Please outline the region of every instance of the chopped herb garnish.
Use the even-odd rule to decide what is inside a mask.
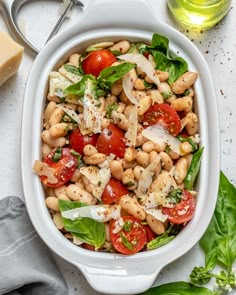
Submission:
[[[81,155],[77,152],[75,150],[71,149],[70,152],[70,154],[76,157],[78,162],[77,168],[81,168],[81,167],[85,166],[85,164],[83,160]]]
[[[124,243],[124,246],[130,250],[134,249],[133,248],[132,244],[128,241],[127,237],[121,232],[120,231],[120,235],[123,245]]]
[[[170,91],[166,91],[168,92],[162,92],[161,95],[163,96],[164,100],[167,99],[168,99],[174,94]]]
[[[118,56],[122,54],[123,53],[117,50],[110,50],[113,55]]]
[[[171,149],[169,145],[166,145],[165,151],[168,155]]]
[[[123,226],[123,229],[127,232],[129,232],[130,231],[132,226],[132,222],[129,220],[125,222]]]
[[[149,83],[144,80],[144,85],[146,89],[154,87],[153,86],[153,84]]]
[[[52,158],[53,163],[54,162],[58,162],[62,157],[62,147],[58,147],[55,152]]]
[[[190,94],[190,90],[188,88],[186,91],[185,89],[184,95],[186,96]]]
[[[101,186],[102,182],[100,181],[98,181],[98,186]]]
[[[112,103],[114,104],[109,104],[106,108],[106,116],[109,120],[111,117],[112,111],[116,111],[118,108],[118,104],[116,103]]]
[[[181,198],[182,194],[182,190],[180,189],[176,189],[172,190],[170,193],[169,191],[168,197],[168,201],[172,203],[176,203],[174,204],[181,202],[182,196]]]
[[[124,185],[128,186],[126,187],[131,187],[136,183],[134,183],[131,181],[130,181]]]

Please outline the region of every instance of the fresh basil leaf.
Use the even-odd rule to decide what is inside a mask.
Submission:
[[[220,183],[219,187],[218,198],[215,211],[209,227],[200,241],[201,246],[202,246],[206,253],[208,253],[217,245],[218,248],[217,259],[218,262],[223,264],[230,271],[236,258],[236,198],[236,188],[230,182],[225,175],[221,171],[220,176]]]
[[[122,55],[122,52],[121,52],[117,50],[110,50],[113,55],[117,56]]]
[[[55,152],[52,158],[51,158],[53,162],[58,162],[62,157],[62,147],[58,147]]]
[[[205,147],[201,147],[193,156],[191,163],[186,176],[184,180],[185,188],[188,190],[192,190],[197,176],[200,168],[201,158],[204,148]]]
[[[105,242],[105,224],[94,220],[90,218],[85,217],[83,218],[79,218],[73,221],[69,219],[63,218],[64,226],[64,228],[82,241],[89,244],[94,245],[95,249],[99,249]]]
[[[159,236],[151,241],[147,243],[147,250],[153,250],[161,247],[167,244],[175,238],[175,236],[161,236],[163,235]]]
[[[124,62],[124,63],[114,66],[108,67],[101,71],[98,78],[98,85],[102,88],[111,88],[112,84],[116,81],[120,79],[133,68],[135,67],[135,64]]]
[[[127,53],[141,53],[140,50],[142,51],[145,47],[146,49],[146,45],[143,43],[131,43],[131,45]]]
[[[217,258],[219,250],[218,246],[217,245],[216,243],[213,248],[208,252],[205,258],[205,268],[208,272],[209,271],[215,268],[215,267],[217,263]]]
[[[149,83],[144,80],[144,83],[145,89],[148,89],[153,87],[153,84]]]
[[[64,67],[66,71],[76,75],[81,76],[81,74],[78,68],[74,66],[69,64],[65,64]]]
[[[171,84],[175,81],[183,74],[187,71],[188,67],[187,63],[183,58],[179,57],[172,57],[169,50],[169,39],[161,35],[154,33],[156,34],[153,34],[152,42],[150,47],[148,47],[148,45],[146,50],[152,53],[154,60],[156,64],[156,68],[162,71],[164,71],[169,72],[169,76],[168,83]]]
[[[96,80],[94,76],[92,75],[84,75],[80,81],[79,82],[72,85],[71,85],[64,90],[64,94],[73,94],[77,95],[81,97],[85,95],[84,94],[86,87],[87,81],[90,80],[95,84],[96,84]]]
[[[105,225],[90,218],[79,218],[75,220],[71,220],[66,218],[63,218],[64,228],[82,241],[89,244],[93,245],[96,249],[100,248],[105,242]],[[87,206],[87,204],[81,202],[77,202],[73,201],[74,202],[59,199],[59,208],[61,212],[85,206]]]
[[[204,287],[199,287],[190,283],[184,282],[178,281],[180,282],[175,282],[164,284],[160,286],[152,288],[145,292],[140,294],[141,295],[195,295],[193,294],[202,295],[215,295],[218,293],[214,292],[213,292],[208,289]]]
[[[82,202],[70,201],[60,199],[58,200],[59,204],[59,208],[61,212],[73,209],[82,207],[87,206],[87,204]]]
[[[168,91],[166,92],[162,92],[161,94],[164,99],[164,100],[168,99],[173,95],[172,91]]]
[[[133,246],[132,245],[128,240],[126,236],[121,232],[120,231],[120,236],[123,244],[127,249],[132,250],[133,250]]]

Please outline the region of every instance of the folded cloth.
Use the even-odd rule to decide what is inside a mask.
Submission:
[[[0,200],[0,295],[4,294],[13,295],[64,295],[68,294],[67,288],[64,280],[57,268],[48,249],[39,237],[33,228],[26,211],[24,204],[20,198],[16,197],[8,197]]]

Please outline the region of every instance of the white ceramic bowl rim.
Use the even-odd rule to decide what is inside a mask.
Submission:
[[[115,293],[124,294],[141,292],[150,287],[160,270],[167,264],[181,256],[196,244],[206,229],[213,213],[217,196],[219,173],[219,127],[215,94],[210,74],[206,62],[192,43],[178,32],[154,19],[149,7],[144,0],[138,0],[143,6],[140,13],[145,9],[150,13],[144,30],[143,22],[139,28],[134,28],[133,19],[125,22],[117,20],[116,27],[108,26],[109,22],[104,23],[100,18],[99,29],[94,30],[94,24],[88,21],[79,26],[75,26],[54,38],[42,51],[38,56],[32,68],[26,88],[23,111],[22,130],[22,152],[21,157],[23,185],[27,209],[33,225],[46,244],[61,257],[78,266],[83,272],[91,285],[97,290],[104,293]],[[126,257],[122,255],[88,251],[74,245],[61,235],[53,223],[44,203],[44,194],[39,178],[31,171],[34,160],[40,158],[40,137],[42,122],[42,115],[45,101],[48,77],[49,72],[66,60],[70,53],[75,52],[77,47],[81,49],[86,48],[88,44],[103,40],[119,40],[125,38],[136,41],[141,40],[150,41],[154,31],[167,36],[170,40],[171,51],[176,52],[188,61],[190,69],[201,74],[195,86],[197,97],[196,109],[199,109],[201,144],[205,147],[200,174],[198,178],[200,184],[199,188],[198,201],[196,213],[193,219],[188,225],[171,243],[156,250],[138,253],[132,256]],[[93,10],[101,9],[101,2],[108,3],[103,0],[98,0],[99,6],[94,5],[90,10],[91,15]],[[99,282],[101,275],[111,282],[106,284]],[[121,1],[112,3],[112,7],[119,6]],[[121,279],[126,283],[121,288]],[[129,0],[130,4],[135,0]]]

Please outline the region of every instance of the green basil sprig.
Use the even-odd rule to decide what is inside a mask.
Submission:
[[[156,68],[162,71],[165,71],[169,73],[169,76],[168,83],[171,84],[175,81],[188,70],[188,64],[183,58],[174,56],[170,53],[169,46],[169,39],[164,36],[154,33],[152,39],[151,46],[146,46],[145,51],[150,52],[153,56],[154,60],[156,64]]]
[[[96,248],[94,249],[99,249],[105,242],[105,225],[90,218],[84,217],[83,218],[79,218],[74,220],[66,219],[68,218],[63,218],[64,228],[69,232],[76,237],[77,237],[82,241],[89,244],[94,246]],[[64,200],[59,200],[59,207],[61,212],[72,209],[79,208],[83,206],[86,206],[86,204],[79,202],[72,202]]]
[[[213,292],[206,288],[196,286],[190,283],[179,281],[181,282],[175,282],[166,284],[156,287],[152,288],[145,292],[140,294],[141,295],[195,295],[193,294],[202,295],[215,295],[218,293]]]

